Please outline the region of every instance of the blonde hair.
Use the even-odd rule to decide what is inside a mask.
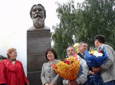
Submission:
[[[15,51],[17,50],[15,48],[11,48],[7,50],[7,57],[10,58],[9,54],[10,54]]]

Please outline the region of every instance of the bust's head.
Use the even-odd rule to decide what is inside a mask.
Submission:
[[[41,28],[45,27],[44,26],[44,22],[46,17],[46,11],[44,7],[42,6],[44,5],[39,4],[35,5],[37,4],[33,5],[30,11],[30,16],[33,21],[34,27],[38,29]]]

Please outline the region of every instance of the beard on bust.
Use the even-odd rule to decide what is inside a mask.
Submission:
[[[45,23],[44,22],[45,19],[38,16],[39,17],[34,18],[33,20],[33,24],[35,28],[43,28]]]

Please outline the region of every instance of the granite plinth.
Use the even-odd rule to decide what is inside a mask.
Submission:
[[[47,61],[45,57],[45,55],[32,54],[28,54],[28,59],[27,63],[28,63],[27,67],[27,71],[30,72],[37,71],[41,71],[42,66],[44,62],[48,62]],[[42,63],[42,61],[43,61],[43,62]]]
[[[28,72],[28,78],[30,85],[42,85],[40,77],[41,71],[36,71],[34,72]]]
[[[40,75],[43,63],[47,62],[47,59],[45,57],[45,53],[47,49],[51,47],[50,32],[50,30],[48,29],[38,29],[36,30],[28,30],[27,33],[27,77],[30,83],[30,85],[42,85],[41,82]]]

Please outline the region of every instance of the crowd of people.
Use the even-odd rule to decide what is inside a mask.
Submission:
[[[107,53],[108,59],[104,61],[102,65],[97,68],[98,67],[91,67],[87,62],[85,59],[85,50],[88,50],[88,45],[87,43],[83,41],[81,43],[80,42],[78,47],[79,49],[79,53],[77,53],[77,57],[80,61],[80,67],[79,72],[77,78],[78,79],[72,80],[67,80],[63,78],[58,74],[56,73],[52,67],[52,62],[56,62],[61,61],[56,58],[58,58],[57,55],[56,51],[52,48],[47,49],[45,56],[48,61],[43,64],[41,72],[41,79],[42,85],[115,85],[115,53],[114,49],[110,46],[106,44],[105,43],[105,39],[104,35],[96,35],[94,39],[95,39],[94,44],[95,42],[95,48],[96,46],[98,53],[104,46],[105,48]],[[0,85],[30,85],[28,80],[25,75],[22,64],[20,61],[16,60],[17,54],[16,49],[14,48],[10,48],[9,50],[8,48],[7,55],[8,59],[2,60],[0,63]],[[94,75],[98,74],[98,72],[103,81],[103,83],[96,83],[94,82],[98,80],[92,80],[94,81],[93,83],[89,83],[88,77],[90,76],[94,76]],[[69,46],[67,49],[67,57],[70,57],[75,55],[76,54],[76,50],[73,46]]]

